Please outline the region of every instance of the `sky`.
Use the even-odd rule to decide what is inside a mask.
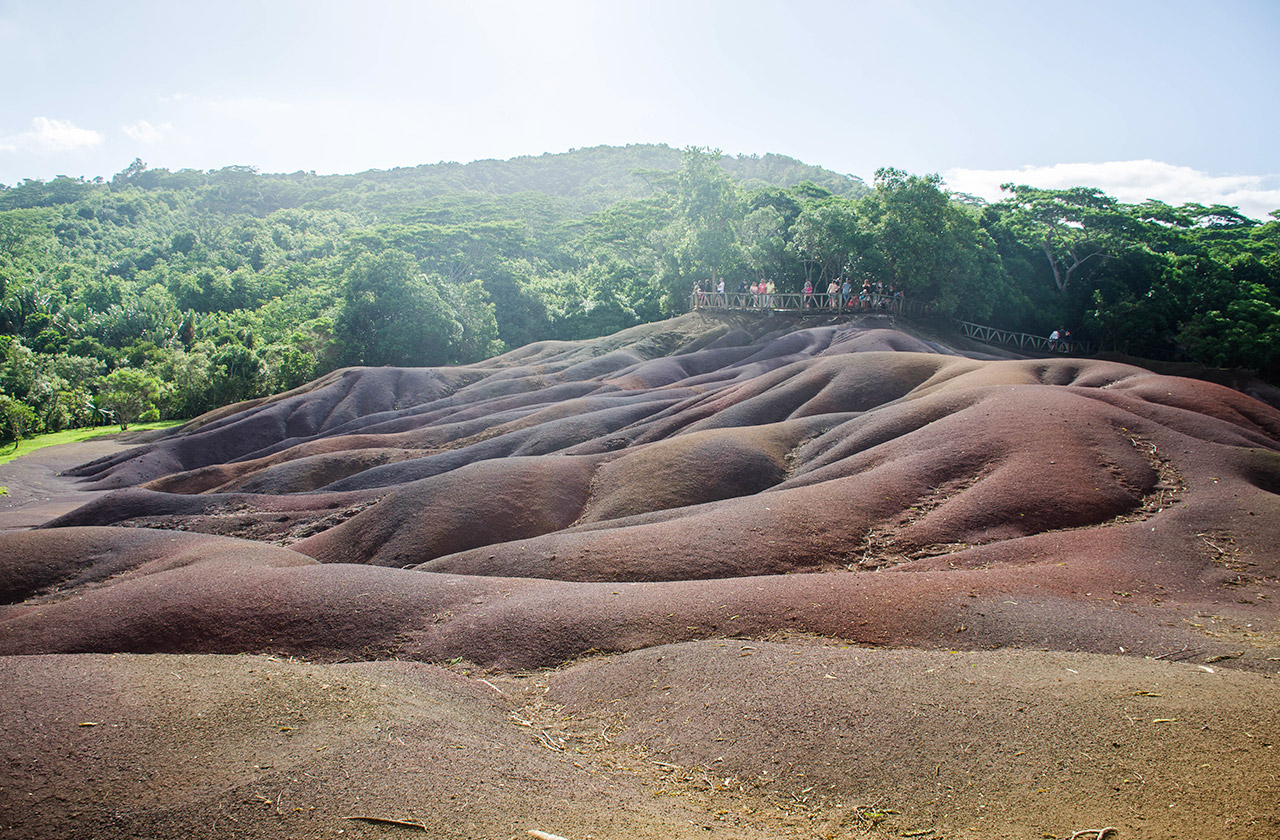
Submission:
[[[267,172],[346,173],[441,162],[537,155],[605,144],[653,143],[716,148],[728,154],[780,154],[870,180],[880,166],[942,176],[950,189],[998,201],[1001,183],[1099,187],[1122,201],[1225,203],[1261,220],[1280,203],[1280,0],[1077,0],[1069,4],[1024,0],[847,0],[843,2],[748,0],[363,0],[184,0],[180,2],[0,0],[0,185],[64,175],[109,178],[139,157],[151,167],[211,169],[243,164]]]

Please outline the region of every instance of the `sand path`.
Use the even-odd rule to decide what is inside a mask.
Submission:
[[[132,448],[143,442],[138,434],[122,433],[91,440],[46,447],[0,465],[0,487],[7,487],[7,493],[0,497],[0,531],[32,528],[63,514],[103,494],[103,491],[84,490],[80,479],[62,475],[67,469]]]

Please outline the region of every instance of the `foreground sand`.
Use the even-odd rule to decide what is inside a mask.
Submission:
[[[1114,837],[1273,837],[1280,833],[1280,625],[1277,621],[1280,411],[1229,389],[1102,361],[972,359],[877,323],[805,325],[692,316],[589,343],[536,345],[467,369],[340,371],[296,392],[201,419],[181,434],[115,454],[60,479],[69,451],[0,474],[25,497],[0,520],[0,676],[7,688],[0,707],[0,828],[5,836],[518,837],[533,829],[565,837],[1065,837],[1092,828]]]

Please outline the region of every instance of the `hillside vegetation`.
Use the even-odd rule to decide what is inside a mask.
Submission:
[[[940,178],[881,169],[873,185],[777,155],[727,157],[705,150],[635,145],[469,164],[447,163],[350,175],[263,174],[239,165],[212,171],[150,169],[140,160],[108,180],[60,178],[0,188],[0,440],[97,423],[193,416],[214,407],[287,390],[345,365],[431,365],[474,362],[539,339],[586,339],[683,312],[694,280],[723,277],[730,286],[766,275],[784,292],[843,276],[893,285],[934,312],[1043,334],[1062,325],[1108,350],[1257,369],[1274,381],[1280,368],[1280,222],[1249,220],[1231,208],[1120,203],[1096,190],[1010,189],[1008,201],[990,205],[948,192]]]

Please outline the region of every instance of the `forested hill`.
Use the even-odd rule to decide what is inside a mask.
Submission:
[[[266,174],[238,165],[212,171],[148,169],[139,161],[106,184],[63,177],[50,182],[28,181],[14,187],[0,187],[0,210],[50,206],[77,201],[102,188],[132,186],[145,191],[167,190],[200,192],[202,209],[218,212],[248,213],[260,216],[282,209],[335,209],[390,214],[420,209],[445,196],[465,197],[472,205],[485,197],[532,193],[550,201],[550,212],[570,215],[598,211],[618,201],[651,197],[681,165],[681,151],[664,145],[630,145],[623,147],[604,146],[505,160],[481,160],[466,164],[447,162],[345,175],[317,175],[313,173]],[[807,182],[838,196],[857,197],[870,191],[862,179],[805,164],[783,155],[722,156],[720,166],[744,188],[788,187]]]
[[[783,292],[841,277],[892,285],[936,314],[1047,334],[1061,325],[1105,348],[1259,370],[1274,380],[1280,367],[1280,222],[1258,223],[1225,206],[1122,204],[1096,190],[1012,188],[1006,201],[988,205],[948,192],[940,177],[881,169],[873,185],[778,155],[727,157],[705,149],[634,145],[467,164],[445,163],[351,175],[263,174],[239,165],[211,171],[150,169],[140,160],[109,179],[60,178],[0,188],[0,439],[96,422],[191,416],[219,405],[286,390],[342,365],[433,365],[471,362],[536,340],[589,338],[682,312],[694,280],[723,278],[730,287],[767,277]]]

